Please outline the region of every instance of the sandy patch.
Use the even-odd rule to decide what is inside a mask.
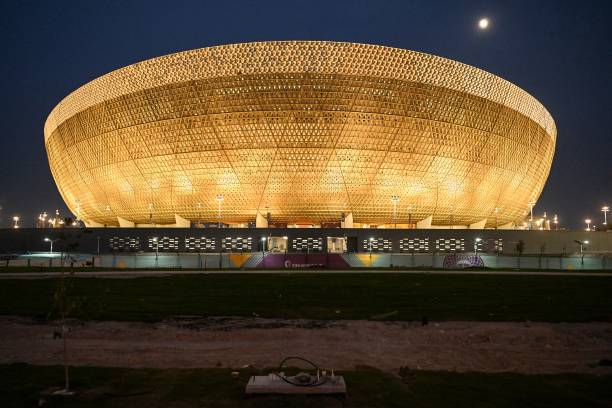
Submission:
[[[260,367],[275,367],[283,357],[291,355],[303,356],[327,368],[351,369],[359,365],[367,365],[391,372],[405,366],[415,369],[434,370],[534,373],[582,372],[587,373],[612,373],[612,368],[597,365],[602,358],[612,360],[612,323],[523,323],[501,322],[440,322],[422,326],[418,323],[363,321],[284,320],[252,318],[197,318],[183,317],[156,323],[122,322],[86,322],[72,321],[69,337],[70,363],[74,365],[174,368],[210,367],[219,366],[240,367],[248,364]],[[52,338],[57,325],[37,322],[28,319],[0,316],[0,363],[25,362],[36,364],[57,364],[61,362],[62,340]]]

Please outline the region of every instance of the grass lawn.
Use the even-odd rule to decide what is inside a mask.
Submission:
[[[390,320],[419,320],[425,315],[431,320],[523,321],[612,321],[612,277],[513,276],[478,275],[344,274],[237,274],[186,275],[124,279],[86,278],[71,278],[73,285],[72,293],[83,303],[73,317],[101,320],[157,321],[173,315],[228,316],[256,316],[276,318],[344,319],[368,319],[380,316]],[[0,315],[21,315],[45,318],[50,310],[57,279],[37,279],[33,280],[0,280]]]
[[[273,396],[245,398],[244,387],[253,370],[241,370],[238,378],[232,378],[228,369],[136,369],[81,367],[71,369],[73,388],[77,393],[72,397],[50,397],[46,395],[51,388],[62,386],[63,368],[55,366],[33,366],[24,364],[0,365],[0,400],[4,408],[37,406],[42,393],[45,400],[44,407],[255,407],[439,407],[584,407],[608,407],[612,405],[612,377],[587,375],[530,375],[434,372],[414,371],[404,379],[374,370],[366,369],[342,373],[345,377],[349,394],[345,400],[328,396],[291,397]]]

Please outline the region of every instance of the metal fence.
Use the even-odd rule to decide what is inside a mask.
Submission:
[[[521,256],[500,254],[446,253],[344,253],[340,254],[292,252],[282,253],[253,252],[219,253],[155,253],[147,252],[134,254],[126,253],[107,254],[101,255],[79,254],[42,253],[23,255],[4,260],[5,266],[25,266],[46,268],[63,266],[84,267],[99,267],[117,269],[154,269],[158,268],[173,269],[216,270],[221,269],[236,270],[265,269],[337,269],[386,268],[439,268],[456,269],[468,267],[480,267],[494,269],[565,270],[612,270],[612,254],[578,254],[562,256],[538,255]]]

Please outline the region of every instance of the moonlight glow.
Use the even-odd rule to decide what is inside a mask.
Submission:
[[[478,23],[478,27],[483,30],[488,28],[489,24],[489,20],[486,18],[481,18]]]

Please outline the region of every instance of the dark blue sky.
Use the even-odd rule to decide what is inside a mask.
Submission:
[[[20,214],[28,226],[42,210],[67,212],[50,174],[43,142],[43,124],[49,112],[67,94],[81,85],[114,69],[145,59],[177,51],[228,43],[268,40],[331,40],[380,44],[432,53],[477,66],[505,78],[531,93],[547,107],[557,123],[558,135],[556,152],[549,180],[536,207],[536,212],[558,213],[563,223],[579,227],[587,215],[599,221],[602,215],[599,210],[604,203],[612,204],[612,1],[578,1],[342,1],[338,0],[316,1],[152,1],[3,1],[0,10],[0,34],[3,44],[0,62],[2,127],[0,137],[0,225],[7,225],[14,214]],[[492,25],[487,32],[476,31],[476,22],[480,16],[490,17]]]

